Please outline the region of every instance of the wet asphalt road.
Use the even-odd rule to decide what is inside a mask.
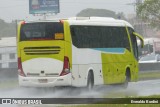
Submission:
[[[123,98],[129,96],[129,97],[144,96],[156,95],[160,95],[160,79],[158,80],[149,80],[145,81],[133,82],[129,83],[129,85],[127,89],[124,89],[118,86],[97,86],[91,91],[87,91],[86,89],[82,88],[56,88],[58,89],[52,88],[29,88],[19,87],[18,84],[16,86],[8,88],[0,88],[0,98]],[[14,105],[15,107],[19,106],[25,107],[29,107],[31,106],[23,105]],[[40,107],[44,107],[41,105],[37,106]],[[52,105],[46,105],[50,107],[50,106],[52,107]],[[7,105],[10,107],[13,107],[11,106]],[[0,107],[2,106],[3,107],[1,104]]]
[[[0,98],[108,98],[112,97],[115,98],[130,96],[146,96],[159,94],[160,96],[160,79],[158,80],[149,80],[145,81],[133,82],[129,83],[129,85],[127,89],[124,89],[120,87],[116,86],[96,86],[92,91],[88,91],[83,88],[44,88],[29,88],[19,87],[17,83],[15,87],[4,88],[0,88]]]

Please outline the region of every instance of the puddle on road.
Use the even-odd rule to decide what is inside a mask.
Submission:
[[[127,89],[122,89],[121,87],[113,86],[99,86],[95,87],[92,91],[88,91],[83,88],[67,88],[63,89],[57,88],[59,89],[49,88],[24,88],[20,87],[8,88],[0,88],[0,98],[116,98],[131,97],[144,96],[160,94],[160,85],[155,84],[158,83],[160,83],[160,80],[155,80],[157,81],[143,81],[134,83],[130,83]],[[30,105],[8,105],[4,107],[30,107]],[[53,104],[55,105],[45,105],[45,107],[57,107],[57,104]],[[35,105],[38,107],[44,107],[44,105]],[[1,104],[0,106],[1,107]]]
[[[143,82],[144,81],[134,83],[130,83],[127,89],[123,89],[119,87],[115,86],[99,86],[95,87],[92,91],[88,91],[83,88],[67,88],[63,89],[57,88],[59,89],[51,88],[26,88],[20,87],[8,88],[4,88],[0,89],[0,98],[116,98],[129,97],[142,96],[146,96],[151,95],[160,94],[160,85],[154,84],[152,84],[160,81],[160,80],[155,80],[157,81],[153,81]]]
[[[134,92],[134,90],[130,91],[131,90],[125,90],[121,88],[117,87],[107,86],[103,86],[99,87],[95,87],[93,90],[89,91],[83,88],[68,88],[64,89],[44,88],[26,88],[18,87],[11,89],[13,88],[5,89],[0,89],[0,97],[3,98],[105,98],[115,98],[129,96],[134,96],[138,93]]]

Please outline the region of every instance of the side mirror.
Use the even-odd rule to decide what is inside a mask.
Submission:
[[[140,39],[141,47],[142,49],[144,46],[144,42],[143,37],[139,34],[135,32],[133,32],[133,36],[134,35]]]

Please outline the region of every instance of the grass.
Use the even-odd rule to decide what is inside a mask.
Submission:
[[[93,104],[95,105],[92,104],[90,105],[84,105],[76,106],[78,105],[73,106],[75,105],[71,106],[66,106],[69,107],[160,107],[160,105],[156,104],[152,105],[154,104]]]
[[[160,101],[159,104],[89,104],[75,105],[70,105],[66,107],[160,107]],[[147,98],[149,101],[149,98],[160,98],[160,95],[151,95],[153,96],[149,96],[137,97],[138,98]]]
[[[19,86],[18,85],[18,81],[17,80],[13,80],[11,81],[0,81],[0,89],[5,88],[11,88]]]
[[[90,104],[88,105],[78,105],[66,106],[69,107],[160,107],[160,105],[158,104]]]

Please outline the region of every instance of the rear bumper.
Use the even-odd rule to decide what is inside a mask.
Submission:
[[[64,76],[56,77],[23,77],[19,75],[19,84],[20,86],[31,87],[48,87],[63,86],[71,86],[71,73]],[[42,82],[38,81],[41,80],[48,80],[44,82]]]

